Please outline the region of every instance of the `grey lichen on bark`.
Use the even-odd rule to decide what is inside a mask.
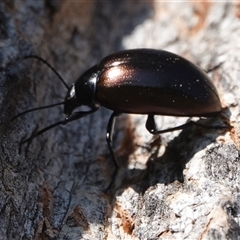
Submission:
[[[240,74],[239,61],[240,51],[239,40],[240,34],[239,5],[232,3],[191,2],[175,3],[152,1],[63,1],[1,1],[0,6],[0,70],[1,122],[0,126],[1,146],[0,154],[1,164],[0,197],[1,201],[0,224],[0,239],[212,239],[236,239],[240,237],[239,216],[239,181],[240,177],[239,152],[239,78]],[[24,110],[63,101],[67,91],[51,70],[35,60],[24,60],[20,57],[30,54],[36,54],[48,60],[70,85],[77,79],[82,72],[101,60],[102,57],[118,50],[145,47],[169,50],[185,57],[207,70],[221,63],[217,69],[209,73],[219,92],[222,103],[226,108],[222,117],[203,121],[212,125],[224,124],[224,118],[229,120],[233,127],[231,131],[208,130],[195,127],[158,136],[151,136],[145,129],[146,116],[123,115],[117,120],[114,138],[114,147],[121,166],[111,193],[107,194],[104,190],[109,184],[114,167],[105,142],[105,131],[110,114],[109,110],[102,108],[92,115],[70,124],[53,129],[35,139],[31,143],[20,146],[19,142],[40,129],[64,118],[61,107],[30,113],[11,122],[11,117]],[[160,128],[167,128],[182,124],[188,119],[158,116],[157,121]]]

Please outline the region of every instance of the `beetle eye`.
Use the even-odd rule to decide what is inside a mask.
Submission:
[[[76,97],[75,86],[74,84],[73,84],[69,94],[70,99],[71,98]]]
[[[71,88],[69,90],[65,99],[66,100],[72,99],[77,97],[76,96],[75,85],[73,84]]]

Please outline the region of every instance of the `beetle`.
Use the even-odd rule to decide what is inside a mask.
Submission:
[[[63,102],[39,108],[32,109],[19,114],[14,119],[28,112],[57,105],[64,104],[64,113],[68,116],[63,120],[55,123],[43,129],[31,137],[21,142],[24,143],[58,125],[63,125],[69,122],[79,119],[95,112],[102,106],[113,111],[111,115],[107,127],[106,140],[113,161],[115,166],[114,177],[119,165],[112,148],[112,140],[114,125],[116,117],[122,113],[147,115],[146,128],[151,134],[157,134],[182,129],[192,124],[199,124],[191,121],[176,127],[163,130],[157,130],[154,118],[155,115],[162,115],[192,117],[215,117],[223,111],[217,90],[205,72],[191,62],[180,56],[163,50],[147,49],[133,49],[118,52],[110,55],[102,59],[99,64],[95,65],[83,73],[71,87],[68,86],[57,72],[43,59],[37,56],[32,55],[25,58],[35,58],[41,61],[53,70],[59,77],[68,90],[65,100]],[[73,111],[83,105],[88,106],[90,110],[86,111]]]

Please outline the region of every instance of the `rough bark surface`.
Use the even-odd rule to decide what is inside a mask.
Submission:
[[[175,3],[155,1],[70,1],[66,0],[48,1],[12,1],[2,0],[0,4],[0,107],[1,114],[0,127],[0,239],[153,239],[240,239],[240,196],[239,192],[240,174],[239,140],[240,66],[240,5],[236,3],[198,2]],[[226,108],[222,117],[203,121],[207,124],[214,125],[224,124],[224,119],[228,119],[233,127],[231,131],[208,130],[196,127],[152,137],[144,128],[146,116],[123,115],[117,120],[114,141],[116,155],[122,164],[111,192],[103,191],[109,183],[114,169],[105,141],[105,130],[111,112],[103,108],[91,115],[78,121],[51,130],[34,139],[30,144],[19,145],[20,141],[42,128],[64,118],[61,107],[34,112],[10,122],[11,117],[24,110],[63,101],[66,91],[54,73],[47,67],[33,59],[20,59],[24,55],[35,54],[43,57],[51,64],[69,84],[74,83],[81,73],[110,53],[124,49],[144,47],[169,50],[187,58],[206,70],[221,64],[218,68],[209,73],[219,92],[222,103]],[[159,128],[173,127],[184,123],[187,119],[158,116]]]

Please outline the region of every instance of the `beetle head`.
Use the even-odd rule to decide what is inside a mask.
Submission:
[[[76,96],[75,88],[75,84],[73,84],[71,88],[68,91],[67,95],[65,99],[64,109],[64,113],[68,115],[72,113],[73,110],[81,105],[78,100]]]

